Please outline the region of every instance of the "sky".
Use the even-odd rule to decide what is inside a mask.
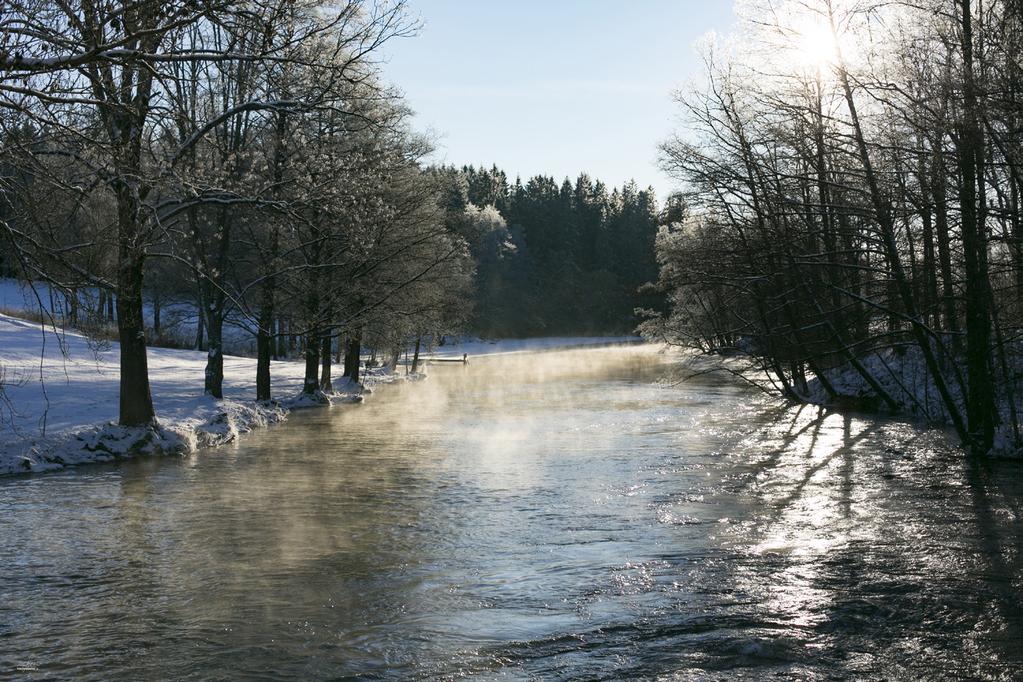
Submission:
[[[404,91],[409,105],[416,111],[415,128],[434,134],[438,148],[434,162],[500,166],[512,178],[543,173],[559,180],[585,172],[615,187],[633,177],[641,187],[652,185],[662,200],[674,184],[657,167],[657,147],[675,128],[678,110],[671,93],[702,70],[694,42],[709,31],[727,34],[734,20],[731,0],[410,0],[411,13],[423,23],[417,37],[394,40],[386,45],[384,76]]]

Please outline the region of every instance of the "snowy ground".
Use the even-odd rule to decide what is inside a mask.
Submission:
[[[123,429],[112,425],[118,413],[118,348],[116,342],[97,345],[80,334],[43,329],[41,325],[0,314],[0,379],[5,387],[0,402],[0,474],[56,469],[67,465],[144,453],[188,451],[203,445],[215,445],[232,440],[240,433],[284,418],[289,407],[301,406],[291,400],[300,392],[303,370],[301,362],[273,362],[272,367],[273,392],[280,405],[258,405],[252,400],[255,393],[255,359],[225,356],[225,401],[219,402],[202,394],[205,353],[151,347],[148,356],[152,389],[160,430]],[[356,400],[358,387],[334,397],[343,400]]]
[[[863,355],[858,358],[863,367],[900,407],[900,412],[940,423],[947,423],[949,416],[918,347],[903,347],[898,353],[892,349],[884,349]],[[885,409],[885,404],[863,377],[850,365],[846,364],[827,372],[827,378],[838,395],[878,409]],[[829,399],[820,380],[811,378],[809,402],[826,405]],[[948,387],[961,409],[964,405],[962,387],[953,378]]]
[[[68,298],[60,291],[51,289],[45,282],[35,282],[31,286],[25,282],[9,278],[0,278],[0,313],[35,316],[44,310],[50,321],[58,325],[65,323],[69,312]],[[198,309],[193,302],[164,302],[161,311],[161,328],[160,337],[171,345],[178,347],[187,347],[193,345],[196,335],[198,320]],[[225,321],[223,342],[226,352],[252,355],[256,352],[254,336],[243,328],[244,319],[229,315]],[[78,294],[81,315],[86,316],[97,307],[98,290],[83,287]],[[154,312],[152,301],[147,297],[144,301],[144,319],[151,338],[154,322]]]
[[[888,348],[861,355],[857,360],[898,407],[896,412],[938,425],[951,423],[951,419],[919,347],[907,346],[896,349]],[[837,395],[839,404],[872,410],[887,411],[889,407],[856,369],[848,363],[827,372],[826,377]],[[991,455],[1005,457],[1023,457],[1023,448],[1014,440],[1012,426],[1014,421],[1013,410],[1019,415],[1023,406],[1012,406],[1004,399],[997,405],[1001,424],[996,430],[995,443]],[[962,369],[958,372],[946,370],[945,375],[948,390],[960,413],[966,413],[966,388]],[[810,377],[807,402],[822,405],[830,405],[836,402],[828,395],[819,379]],[[1010,356],[1009,363],[1012,368],[1023,367],[1021,357]],[[1019,369],[1013,369],[1018,383]],[[1020,395],[1020,386],[1016,383],[1016,395]]]

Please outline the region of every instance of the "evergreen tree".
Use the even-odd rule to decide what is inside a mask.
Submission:
[[[655,293],[640,294],[638,289],[658,276],[654,245],[660,215],[653,189],[640,190],[634,180],[609,193],[607,185],[583,173],[574,182],[567,178],[559,185],[552,176],[538,175],[509,185],[506,174],[497,167],[468,166],[433,169],[443,186],[441,194],[450,230],[466,239],[476,263],[474,331],[487,336],[628,333],[636,326],[635,308],[660,308]]]

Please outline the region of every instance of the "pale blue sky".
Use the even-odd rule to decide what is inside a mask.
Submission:
[[[676,112],[670,93],[701,70],[693,42],[710,30],[727,33],[733,21],[732,0],[412,0],[411,11],[421,17],[424,24],[419,36],[389,43],[386,77],[401,87],[417,113],[416,128],[437,133],[438,161],[459,164],[499,164],[512,178],[540,173],[574,177],[582,170],[615,186],[633,176],[641,186],[653,185],[662,199],[672,183],[656,168],[657,145],[674,129]]]

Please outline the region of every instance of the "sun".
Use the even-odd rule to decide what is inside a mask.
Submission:
[[[826,71],[837,62],[839,55],[839,46],[829,25],[819,19],[806,17],[794,28],[794,60],[802,67],[819,71]]]

